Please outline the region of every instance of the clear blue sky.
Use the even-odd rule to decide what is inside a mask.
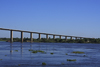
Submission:
[[[68,35],[77,36],[89,37],[100,38],[100,0],[0,0],[0,28],[7,28],[14,29],[25,30],[37,32],[51,33],[56,34]],[[0,32],[1,33],[0,37],[8,35],[8,33]],[[17,36],[17,34],[14,35]]]

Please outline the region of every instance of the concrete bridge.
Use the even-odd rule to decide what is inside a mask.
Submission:
[[[48,35],[52,35],[54,40],[55,38],[55,36],[59,36],[60,40],[62,38],[60,37],[65,37],[65,40],[67,40],[67,37],[70,37],[70,39],[76,38],[74,39],[80,38],[81,39],[86,38],[88,37],[84,37],[72,36],[63,35],[53,34],[46,33],[34,32],[28,31],[18,30],[10,29],[0,28],[0,30],[6,30],[10,31],[10,41],[12,44],[13,40],[13,31],[16,31],[21,32],[21,42],[23,42],[23,33],[25,32],[30,33],[30,41],[32,44],[33,40],[33,33],[38,34],[40,40],[41,38],[41,34],[42,34],[46,35],[46,39],[48,39]]]

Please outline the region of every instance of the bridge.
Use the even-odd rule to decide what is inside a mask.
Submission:
[[[65,37],[65,40],[67,40],[67,37],[70,37],[70,39],[76,38],[74,39],[80,38],[81,39],[86,38],[88,37],[84,37],[72,36],[63,35],[55,34],[44,33],[36,32],[27,31],[19,30],[12,29],[0,28],[0,30],[6,30],[10,31],[10,41],[12,44],[13,40],[13,31],[21,32],[21,42],[23,42],[23,34],[24,32],[29,33],[30,33],[30,41],[32,44],[33,40],[33,33],[38,34],[38,38],[41,39],[41,34],[42,34],[46,35],[46,39],[48,39],[48,35],[52,35],[54,40],[55,38],[55,36],[59,36],[60,40],[62,38],[60,37]]]

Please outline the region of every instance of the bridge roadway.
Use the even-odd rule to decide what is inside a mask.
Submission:
[[[0,30],[6,30],[10,31],[10,41],[12,44],[13,40],[13,31],[16,31],[21,32],[21,42],[23,42],[23,32],[30,33],[30,41],[32,44],[33,40],[33,33],[38,34],[39,34],[39,39],[41,39],[41,34],[42,34],[46,35],[46,39],[48,39],[48,35],[53,35],[53,39],[55,39],[55,36],[59,36],[60,40],[62,36],[65,37],[66,41],[68,36],[69,38],[70,36],[70,39],[76,38],[74,39],[81,38],[79,39],[86,38],[88,37],[84,37],[72,36],[63,35],[53,34],[46,33],[34,32],[28,31],[18,30],[12,29],[0,28]]]

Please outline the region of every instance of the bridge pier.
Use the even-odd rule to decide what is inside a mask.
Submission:
[[[23,43],[23,31],[21,31],[21,43]]]
[[[65,40],[67,41],[67,36],[65,36]]]
[[[41,39],[41,34],[39,32],[39,39]]]
[[[48,34],[46,34],[46,38],[48,41]]]
[[[39,34],[39,39],[41,39],[41,34],[45,34],[46,35],[46,37],[48,39],[48,35],[53,35],[53,39],[55,39],[55,36],[59,36],[60,39],[61,39],[61,36],[64,36],[67,41],[67,37],[70,37],[70,39],[74,39],[72,37],[75,37],[76,39],[83,39],[88,37],[66,36],[67,35],[49,34],[49,33],[30,32],[30,31],[23,31],[23,30],[5,29],[5,28],[0,28],[0,30],[7,30],[10,31],[10,42],[12,43],[13,42],[13,31],[18,31],[18,32],[21,32],[21,42],[23,42],[23,32],[27,32],[27,33],[30,33],[30,39],[31,39],[31,43],[33,41],[33,38],[32,38],[32,33]],[[69,38],[68,39],[69,39]]]
[[[82,37],[79,38],[82,39]]]
[[[77,37],[75,37],[76,39],[77,41]]]
[[[31,37],[33,37],[33,33],[31,31],[30,36],[30,38],[31,42],[30,40],[31,44],[33,42],[33,38]]]
[[[53,35],[53,39],[55,39],[55,35]]]
[[[11,29],[10,34],[10,41],[12,44],[13,40],[13,31]]]
[[[71,39],[72,41],[72,37],[70,37]]]
[[[59,37],[61,40],[61,35]]]

